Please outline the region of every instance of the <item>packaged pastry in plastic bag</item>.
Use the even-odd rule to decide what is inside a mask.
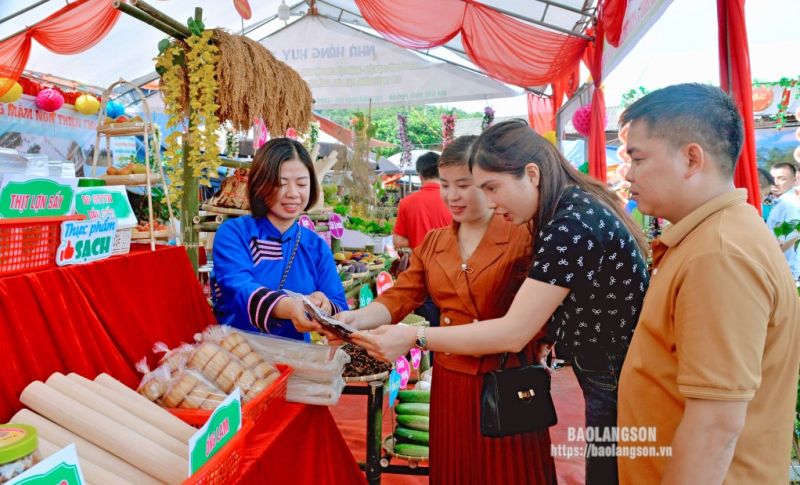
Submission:
[[[198,372],[192,369],[184,368],[175,372],[167,385],[161,402],[166,407],[192,409],[214,409],[227,397],[226,393],[219,389],[206,379]]]
[[[262,359],[262,362],[249,365],[221,347],[219,344],[206,341],[198,344],[189,359],[188,366],[199,371],[225,393],[229,393],[239,386],[245,403],[251,400],[275,381],[280,375],[276,369]]]
[[[287,386],[286,400],[289,402],[295,402],[316,405],[336,405],[345,387],[345,380],[340,376],[327,383],[323,383],[296,378],[290,379]]]
[[[148,367],[146,359],[143,357],[140,361],[135,364],[135,367],[143,376],[137,389],[138,392],[154,402],[159,401],[165,392],[167,384],[172,376],[169,367],[161,366],[152,371]]]
[[[153,347],[152,351],[156,354],[163,353],[164,355],[160,360],[159,365],[164,365],[168,367],[171,372],[175,372],[186,367],[188,360],[194,349],[193,345],[185,343],[171,350],[164,342],[156,342]]]
[[[339,348],[322,345],[311,344],[290,339],[268,335],[245,333],[247,338],[254,349],[266,359],[271,362],[289,365],[294,369],[291,379],[299,378],[322,383],[327,383],[337,377],[341,377],[345,365],[350,361],[350,357]]]
[[[255,373],[257,379],[265,379],[278,370],[271,364],[259,353],[255,351],[243,334],[227,326],[214,325],[208,328],[201,334],[196,334],[194,339],[198,342],[209,342],[217,344],[223,349],[229,352],[235,357],[239,359],[249,368]]]

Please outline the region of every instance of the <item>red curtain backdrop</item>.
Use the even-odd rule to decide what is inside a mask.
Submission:
[[[564,97],[571,98],[577,90],[580,84],[580,67],[577,63],[572,70],[566,74],[560,79],[552,83],[552,93],[551,97],[552,101],[552,108],[554,115],[554,123],[555,121],[555,115],[560,109],[564,101]]]
[[[356,0],[359,10],[369,24],[386,38],[396,44],[407,48],[422,49],[443,45],[460,33],[465,50],[472,62],[493,78],[511,84],[524,87],[548,84],[564,76],[576,67],[589,42],[577,37],[544,30],[522,22],[478,2],[465,0]]]
[[[603,15],[602,19],[605,36],[606,41],[613,47],[618,47],[620,42],[625,13],[627,6],[627,0],[605,0],[603,7]]]
[[[530,92],[527,94],[528,116],[530,125],[535,131],[541,135],[545,133],[556,129],[555,113],[553,109],[553,99],[540,96]]]
[[[23,32],[0,43],[0,77],[12,80],[0,82],[0,97],[13,86],[13,81],[19,78],[29,58],[32,39],[54,53],[67,55],[79,53],[92,47],[104,37],[116,23],[120,13],[112,4],[111,0],[76,0]]]
[[[3,364],[3,376],[0,380],[0,422],[6,422],[21,406],[17,397],[32,380],[45,380],[54,372],[75,372],[89,378],[106,371],[131,387],[136,387],[141,376],[134,369],[135,362],[147,355],[152,369],[156,361],[151,349],[156,341],[162,341],[170,347],[192,340],[193,334],[216,322],[183,247],[160,247],[151,253],[148,245],[133,244],[130,254],[87,264],[62,267],[0,278],[0,353]]]
[[[591,104],[591,120],[589,142],[589,175],[604,182],[607,180],[607,167],[606,163],[605,138],[606,107],[603,90],[601,88],[602,73],[603,23],[599,22],[595,34],[596,42],[592,43],[587,50],[584,59],[591,74],[594,86]]]
[[[742,151],[735,170],[734,180],[736,187],[745,187],[748,191],[748,201],[760,212],[761,208],[756,159],[755,138],[752,99],[752,85],[744,8],[744,0],[717,0],[719,39],[720,87],[734,98],[744,122],[744,142]]]

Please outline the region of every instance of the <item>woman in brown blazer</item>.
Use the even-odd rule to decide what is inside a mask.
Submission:
[[[516,226],[494,215],[482,193],[475,185],[467,164],[467,153],[474,137],[456,138],[442,153],[439,164],[442,197],[452,212],[454,223],[449,227],[429,232],[421,246],[414,250],[408,270],[400,274],[394,286],[365,308],[357,311],[339,313],[336,318],[362,330],[398,322],[424,302],[428,294],[441,310],[441,326],[455,326],[504,315],[525,276],[531,245],[531,234],[526,226]],[[435,484],[548,484],[557,482],[548,431],[497,438],[482,437],[480,430],[480,394],[484,372],[499,368],[499,355],[468,356],[436,352],[432,381],[430,419],[430,483]],[[531,345],[525,350],[532,357]]]

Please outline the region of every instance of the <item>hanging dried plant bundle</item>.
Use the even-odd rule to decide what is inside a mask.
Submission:
[[[236,130],[248,130],[256,117],[263,119],[271,133],[282,136],[288,128],[293,128],[299,133],[306,133],[312,120],[312,97],[309,87],[296,71],[283,62],[274,57],[264,46],[253,40],[243,36],[230,34],[220,29],[214,31],[215,41],[220,51],[220,61],[217,65],[217,78],[219,82],[219,90],[220,118],[231,121]]]

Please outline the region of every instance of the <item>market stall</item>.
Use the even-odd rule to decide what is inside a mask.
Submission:
[[[74,373],[91,378],[105,372],[135,390],[141,378],[132,365],[144,355],[149,355],[154,341],[162,341],[173,347],[187,341],[214,321],[201,293],[185,251],[181,248],[160,248],[151,253],[146,246],[135,245],[130,254],[88,264],[49,269],[27,274],[0,277],[0,316],[5,324],[0,329],[1,348],[9,365],[7,377],[0,385],[0,420],[8,421],[20,408],[19,396],[33,380],[46,380],[54,373]],[[300,404],[279,403],[270,410],[268,418],[258,421],[248,435],[235,482],[252,483],[247,477],[281,477],[279,483],[360,482],[363,477],[327,409]],[[289,456],[316,465],[312,467],[285,467]],[[170,273],[170,281],[153,277],[156,269]],[[325,447],[305,446],[306,440],[326,444]]]

